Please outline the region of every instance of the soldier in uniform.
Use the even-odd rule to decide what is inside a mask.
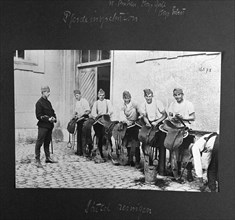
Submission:
[[[88,101],[84,98],[83,99],[80,90],[74,90],[74,94],[76,101],[75,108],[75,112],[74,116],[77,120],[77,150],[76,154],[80,156],[85,155],[86,157],[85,149],[86,143],[83,143],[86,141],[82,138],[83,136],[83,125],[86,120],[89,117],[90,111],[91,113]]]
[[[135,123],[138,119],[139,114],[140,116],[140,108],[137,103],[133,102],[131,99],[131,95],[129,91],[124,91],[123,94],[123,100],[124,102],[122,107],[121,108],[119,121],[127,124],[127,130],[124,139],[126,144],[128,155],[128,161],[127,165],[136,166],[136,168],[140,168],[140,143],[138,139],[139,127],[135,125]],[[135,154],[135,162],[134,164],[133,158]]]
[[[41,87],[41,94],[42,94],[41,98],[37,101],[36,106],[36,117],[38,120],[37,127],[38,125],[38,135],[35,147],[35,152],[36,166],[42,169],[42,165],[40,161],[40,149],[43,144],[44,144],[44,150],[46,159],[45,162],[48,163],[54,163],[57,161],[52,160],[50,156],[49,146],[52,138],[52,132],[54,125],[57,121],[55,112],[53,108],[52,107],[51,102],[47,99],[50,95],[50,90],[49,86],[45,86]]]

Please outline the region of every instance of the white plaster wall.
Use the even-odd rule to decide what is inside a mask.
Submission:
[[[51,94],[49,98],[56,113],[58,119],[58,123],[54,127],[60,129],[66,125],[68,120],[70,117],[70,110],[69,106],[72,101],[72,95],[71,95],[74,85],[74,76],[75,66],[74,62],[73,51],[44,50],[43,58],[41,56],[41,61],[44,58],[43,73],[37,73],[30,71],[20,70],[18,69],[14,71],[15,93],[15,135],[16,139],[24,139],[29,136],[36,139],[37,133],[37,120],[35,114],[35,105],[37,101],[41,96],[41,92],[40,90],[42,85],[48,85],[51,89]],[[30,54],[36,53],[40,51],[30,51]]]
[[[155,97],[161,100],[167,109],[169,105],[173,100],[172,92],[175,87],[182,87],[184,90],[185,98],[194,103],[196,115],[196,120],[194,124],[192,124],[192,128],[207,131],[219,131],[220,101],[221,62],[221,55],[211,55],[209,56],[203,55],[183,57],[179,57],[176,59],[170,59],[148,60],[150,59],[165,58],[163,57],[171,58],[184,55],[194,54],[198,54],[203,52],[170,52],[160,51],[156,52],[146,51],[115,51],[114,54],[113,81],[113,104],[116,111],[116,115],[118,115],[118,109],[122,103],[122,92],[127,89],[132,95],[132,99],[140,103],[144,102],[143,89],[148,88],[152,89]]]

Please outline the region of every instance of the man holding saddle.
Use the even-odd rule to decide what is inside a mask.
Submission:
[[[167,116],[165,109],[161,101],[153,99],[153,93],[151,89],[145,89],[144,91],[144,95],[145,101],[141,106],[141,114],[145,125],[143,126],[142,127],[139,134],[139,138],[142,143],[142,149],[144,153],[144,155],[150,155],[150,160],[152,159],[156,161],[157,161],[157,152],[156,150],[158,147],[159,151],[159,156],[158,171],[160,175],[165,175],[165,166],[166,150],[163,143],[165,138],[165,133],[159,130],[158,127]],[[151,157],[154,153],[149,151],[150,147],[155,148],[155,158]]]
[[[168,117],[175,127],[190,127],[190,122],[194,121],[195,119],[195,112],[193,104],[189,101],[184,99],[184,94],[182,89],[180,88],[175,88],[173,91],[173,95],[175,99],[175,101],[171,103],[168,109]],[[185,150],[186,152],[189,148],[190,144],[194,142],[194,136],[192,135],[188,135],[188,136],[184,138],[182,143],[178,148],[178,155],[177,159],[178,173],[180,176],[181,164]],[[193,181],[192,170],[193,167],[192,162],[188,162],[186,167],[187,171],[187,179],[189,182]]]
[[[133,102],[131,99],[131,95],[129,91],[124,91],[123,94],[123,100],[124,102],[122,107],[121,108],[119,121],[127,125],[127,129],[125,135],[123,139],[124,147],[128,148],[127,149],[128,161],[126,165],[136,166],[136,168],[140,168],[140,143],[138,139],[139,128],[135,123],[137,120],[140,113],[140,109],[137,103]],[[135,155],[135,164],[133,158]]]
[[[77,150],[76,154],[80,156],[84,155],[85,157],[86,155],[85,148],[86,144],[84,139],[83,138],[85,132],[83,130],[83,125],[89,116],[90,112],[91,112],[90,109],[88,101],[84,98],[82,98],[80,90],[74,90],[74,94],[76,101],[75,107],[75,111],[74,118],[78,119],[77,120]]]
[[[104,158],[102,149],[104,136],[105,132],[105,127],[104,123],[106,123],[106,119],[107,117],[107,121],[110,122],[111,117],[113,113],[113,108],[110,100],[106,99],[105,98],[105,94],[104,90],[100,89],[98,92],[98,100],[94,102],[91,112],[91,115],[93,119],[93,126],[95,133],[95,134],[98,139],[98,147],[100,154],[101,157]]]

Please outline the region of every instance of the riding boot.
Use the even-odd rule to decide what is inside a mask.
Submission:
[[[138,147],[136,147],[135,152],[135,157],[136,161],[135,166],[138,170],[141,166],[140,165],[140,148]]]
[[[181,173],[181,162],[177,161],[178,170],[178,174],[180,177]]]
[[[187,171],[187,180],[190,182],[194,181],[193,180],[192,169],[193,167],[192,162],[189,162],[186,167]]]
[[[42,163],[41,165],[40,159],[36,159],[35,164],[38,168],[43,168]]]
[[[45,162],[48,163],[57,163],[57,161],[55,161],[50,157],[46,157],[46,158]]]
[[[92,144],[88,144],[88,151],[90,157],[92,153],[93,145]]]
[[[127,147],[127,154],[128,160],[126,164],[126,166],[135,166],[135,164],[133,160],[133,156],[131,152],[131,148],[129,147]]]
[[[198,179],[197,177],[195,181],[196,183],[196,184],[198,187],[200,191],[204,191],[206,187],[204,184],[203,179],[202,177],[198,177]]]

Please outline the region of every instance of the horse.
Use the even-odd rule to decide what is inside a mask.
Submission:
[[[143,121],[142,119],[140,125],[141,128],[138,136],[139,140],[142,144],[142,149],[144,156],[145,160],[145,164],[148,166],[154,166],[158,167],[159,174],[161,175],[165,175],[165,162],[166,152],[164,147],[163,142],[165,138],[165,133],[160,130],[159,129],[160,124],[156,126],[147,127]]]
[[[218,178],[218,156],[219,140],[219,136],[220,135],[215,132],[200,132],[203,134],[201,135],[198,134],[197,136],[200,136],[190,149],[191,157],[193,159],[196,177],[197,177],[200,190],[204,191],[206,187],[205,187],[202,175],[203,175],[203,171],[206,172],[208,185],[209,189],[213,192],[215,192],[217,188]]]
[[[218,183],[218,193],[219,191],[219,183],[218,166],[218,160],[219,142],[219,134],[218,134],[215,140],[213,150],[212,148],[211,160],[207,170],[207,172],[208,186],[211,191],[212,192],[216,192],[217,186]]]
[[[136,162],[136,166],[139,167],[140,158],[139,143],[138,136],[139,130],[139,126],[134,122],[128,126],[127,123],[119,122],[118,124],[114,126],[112,133],[113,146],[116,146],[116,151],[117,155],[118,163],[122,165],[129,165],[134,166],[135,164],[133,160],[133,156],[135,155]]]
[[[105,160],[103,152],[103,147],[104,145],[104,150],[107,151],[108,159],[111,159],[114,164],[118,163],[114,160],[112,146],[113,145],[111,139],[112,135],[112,131],[114,127],[118,124],[118,121],[111,121],[110,117],[108,114],[104,114],[99,116],[94,120],[93,126],[94,132],[95,133],[93,137],[93,145],[92,154],[93,154],[95,158],[95,162],[104,162]]]
[[[187,126],[182,122],[184,121],[181,122],[183,126],[179,127],[178,127],[173,123],[169,120],[167,118],[159,128],[162,131],[166,133],[166,138],[165,136],[164,144],[165,148],[169,150],[170,154],[170,156],[169,160],[173,175],[175,179],[176,180],[180,180],[182,175],[181,174],[180,169],[181,171],[181,162],[183,158],[185,149],[179,149],[182,145],[184,138],[187,138],[189,134],[189,130]],[[186,144],[186,151],[190,144]],[[195,140],[191,141],[190,139],[189,143],[194,141]]]

